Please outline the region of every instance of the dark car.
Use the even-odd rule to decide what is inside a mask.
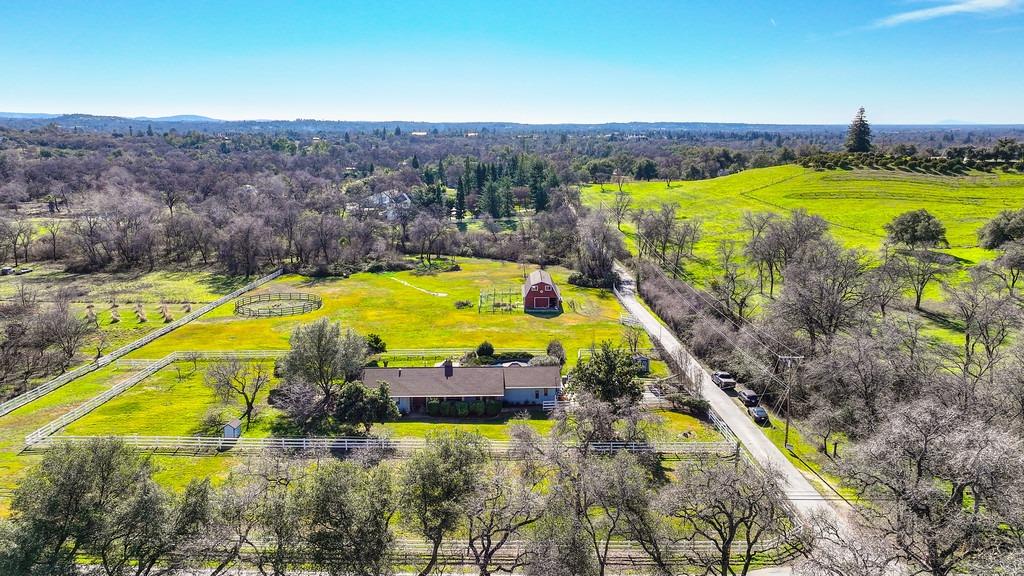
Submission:
[[[737,395],[744,405],[751,407],[759,405],[759,396],[754,392],[750,390],[740,390]]]
[[[764,408],[757,406],[748,408],[748,413],[754,422],[760,425],[768,424],[769,418],[768,414]]]
[[[721,371],[712,372],[712,379],[718,387],[724,390],[731,390],[735,389],[737,383],[734,377],[729,372]]]

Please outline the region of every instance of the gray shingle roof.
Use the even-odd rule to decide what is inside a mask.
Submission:
[[[366,368],[363,372],[363,382],[371,388],[381,381],[388,383],[391,397],[460,397],[465,396],[502,397],[506,388],[558,388],[561,381],[559,366],[497,367],[455,367],[451,368],[451,376],[445,377],[445,367]]]

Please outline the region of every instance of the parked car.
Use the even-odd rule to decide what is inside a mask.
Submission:
[[[744,405],[750,407],[757,406],[759,403],[759,395],[752,391],[744,389],[739,391],[737,395]]]
[[[716,371],[712,373],[712,379],[718,387],[724,390],[731,390],[735,389],[737,383],[734,377],[729,372],[723,371]]]
[[[754,422],[760,425],[764,425],[769,422],[769,418],[768,414],[765,409],[759,406],[755,406],[747,409],[748,413]]]
[[[16,275],[20,275],[29,273],[33,271],[33,269],[29,267],[22,267],[15,272]]]

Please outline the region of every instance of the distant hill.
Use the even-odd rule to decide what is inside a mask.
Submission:
[[[58,117],[59,115],[55,114],[35,113],[2,112],[0,112],[0,118],[9,118],[32,119],[45,119]]]
[[[392,131],[399,127],[404,134],[416,131],[446,133],[477,133],[523,134],[560,133],[638,135],[665,132],[705,134],[836,134],[846,131],[846,125],[716,123],[712,122],[627,122],[584,124],[563,123],[555,124],[528,124],[508,122],[427,122],[405,121],[332,121],[311,119],[226,121],[198,115],[181,115],[161,117],[138,117],[134,118],[80,114],[44,114],[0,113],[0,127],[31,129],[54,124],[61,128],[87,131],[128,133],[130,129],[147,125],[159,132],[174,130],[181,132],[193,131],[213,133],[316,134],[338,134],[344,132]],[[916,133],[949,130],[950,126],[932,125],[874,125],[877,133]],[[1023,125],[969,125],[983,132],[1016,136],[1024,129]],[[958,130],[968,125],[957,125]]]
[[[219,123],[225,121],[199,115],[172,115],[174,116],[154,117],[135,117],[131,120],[163,122],[208,122]]]

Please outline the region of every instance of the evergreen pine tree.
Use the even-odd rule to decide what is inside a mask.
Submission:
[[[147,130],[146,132],[147,136],[151,137],[153,136],[153,132],[152,127],[151,125],[147,125]]]
[[[411,163],[413,169],[419,169],[420,165],[420,163],[417,156],[414,154],[412,161],[412,165]]]
[[[456,192],[455,201],[456,218],[460,221],[464,219],[466,210],[466,196],[465,192],[466,184],[464,178],[460,178],[458,184]]]
[[[846,148],[848,152],[854,153],[869,152],[871,149],[871,129],[869,124],[865,117],[865,109],[860,107],[849,127],[846,142]]]
[[[444,165],[443,158],[438,160],[437,169],[437,173],[438,181],[443,185],[447,185]]]
[[[502,215],[502,206],[501,193],[496,182],[492,181],[488,181],[484,186],[481,201],[481,209],[495,218],[500,218]]]
[[[546,182],[544,164],[537,162],[531,166],[529,177],[529,183],[530,195],[534,209],[538,212],[545,210],[548,206],[548,191],[546,187]]]

